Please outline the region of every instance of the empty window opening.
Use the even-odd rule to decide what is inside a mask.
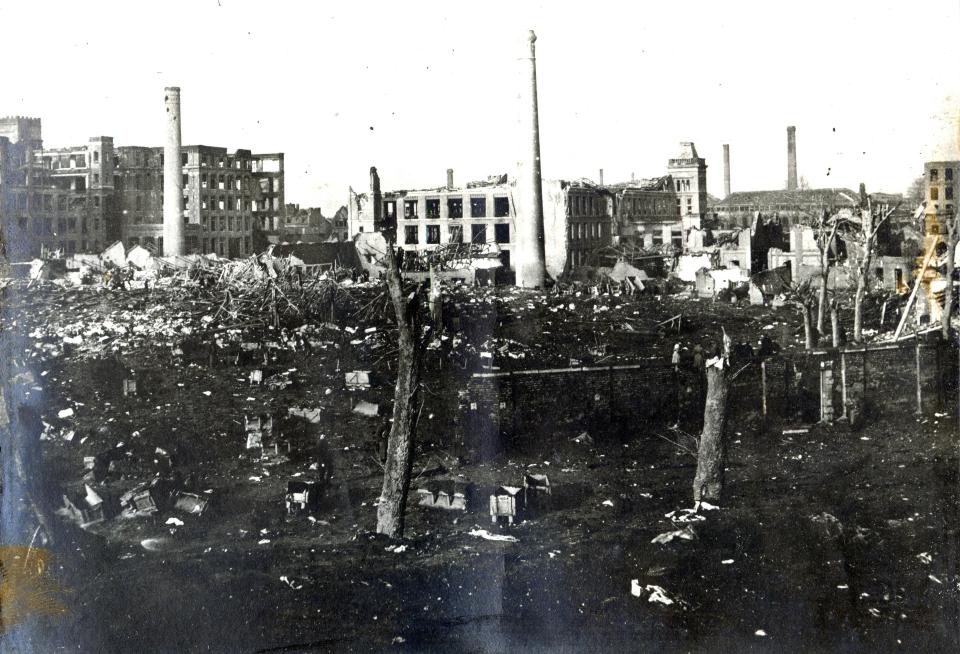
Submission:
[[[482,197],[478,197],[474,198],[471,198],[470,202],[471,212],[471,217],[477,218],[480,217],[486,217],[486,198]]]
[[[462,218],[463,214],[463,202],[462,198],[450,198],[447,200],[448,208],[448,214],[449,218]]]

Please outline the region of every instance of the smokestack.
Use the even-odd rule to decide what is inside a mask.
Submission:
[[[180,256],[185,254],[184,227],[182,200],[181,121],[180,87],[165,87],[166,137],[164,147],[164,189],[163,212],[163,255],[168,256]]]
[[[604,172],[602,168],[600,168],[599,171],[599,185],[602,186],[604,185]]]
[[[376,167],[370,167],[370,194],[369,194],[374,224],[374,231],[382,231],[385,227],[383,217],[383,207],[379,176]]]
[[[544,286],[546,279],[543,206],[537,92],[535,47],[536,34],[531,30],[528,35],[529,54],[523,57],[526,61],[525,68],[527,86],[521,88],[521,124],[523,131],[521,138],[527,138],[526,149],[519,166],[520,177],[518,181],[519,201],[516,214],[516,247],[512,251],[515,255],[516,284],[522,287],[539,288]]]
[[[724,176],[724,197],[728,197],[731,193],[730,158],[730,148],[729,144],[723,144],[723,154]]]
[[[787,165],[788,171],[787,186],[787,190],[796,190],[798,186],[797,177],[796,148],[796,130],[795,126],[787,126],[787,150],[788,160]]]
[[[452,168],[448,168],[447,171],[447,175],[446,188],[451,191],[454,187],[454,171]]]
[[[635,182],[635,173],[633,172],[631,172],[631,182]]]

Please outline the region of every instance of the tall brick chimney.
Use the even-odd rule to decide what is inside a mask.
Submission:
[[[369,199],[374,223],[374,231],[381,231],[388,227],[384,225],[382,196],[380,184],[380,179],[376,167],[370,167]]]
[[[452,168],[448,168],[446,172],[447,174],[446,188],[451,191],[454,187],[454,171]]]
[[[183,218],[182,201],[181,123],[180,87],[165,87],[165,101],[166,119],[165,124],[166,136],[164,146],[164,161],[163,230],[163,255],[168,256],[182,256],[185,252],[184,222]]]
[[[512,248],[517,287],[540,288],[544,286],[546,279],[543,205],[540,150],[535,47],[536,35],[531,29],[527,38],[529,53],[524,53],[525,71],[525,82],[520,90],[521,102],[520,110],[522,132],[520,137],[526,139],[524,151],[519,166],[518,192],[519,200],[515,217],[516,233],[516,247]]]
[[[604,185],[604,172],[603,168],[599,168],[599,185],[602,186]]]
[[[731,183],[730,160],[730,148],[729,144],[723,144],[723,155],[724,177],[724,197],[731,195]]]
[[[787,190],[795,190],[798,188],[797,173],[796,150],[796,130],[795,126],[787,126],[787,153],[788,157],[787,166]]]

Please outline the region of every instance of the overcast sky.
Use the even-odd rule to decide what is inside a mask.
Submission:
[[[543,172],[549,178],[594,178],[603,166],[607,182],[660,175],[681,141],[693,141],[708,164],[708,191],[722,196],[722,143],[731,143],[733,191],[781,188],[786,179],[785,126],[797,125],[798,171],[814,186],[849,186],[865,181],[869,190],[904,191],[928,159],[958,157],[957,128],[960,118],[957,37],[960,32],[960,0],[917,2],[601,2],[384,2],[294,3],[211,0],[136,2],[5,2],[0,7],[4,69],[0,82],[0,115],[40,115],[47,147],[77,144],[94,135],[112,135],[118,145],[162,145],[164,85],[182,87],[184,143],[286,152],[287,201],[330,210],[345,203],[347,184],[365,190],[369,165],[378,166],[385,189],[440,186],[452,167],[458,183],[512,170],[516,159],[520,46],[526,29],[536,30]]]

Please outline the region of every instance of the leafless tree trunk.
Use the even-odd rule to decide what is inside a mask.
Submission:
[[[817,345],[819,338],[818,334],[814,326],[812,313],[814,309],[808,304],[801,304],[799,307],[801,312],[803,321],[805,338],[805,349],[809,350],[814,349]]]
[[[833,217],[832,222],[828,224],[828,213],[822,213],[818,229],[817,242],[820,258],[820,286],[818,290],[818,303],[816,329],[819,334],[824,333],[827,306],[828,288],[831,263],[830,258],[830,252],[834,242],[840,222],[837,216]]]
[[[821,282],[818,291],[818,302],[816,326],[818,333],[824,333],[827,305],[829,273],[829,264],[824,261],[825,257],[821,257],[821,274],[820,272]]]
[[[858,343],[862,341],[862,304],[867,288],[873,251],[875,231],[873,225],[873,215],[872,208],[868,205],[866,209],[861,211],[861,226],[863,237],[863,249],[861,265],[859,267],[859,272],[854,300],[854,317],[853,340]]]
[[[876,236],[883,223],[892,215],[896,208],[891,209],[885,206],[878,209],[877,214],[861,185],[861,191],[862,197],[860,238],[862,250],[861,260],[857,270],[858,274],[857,285],[854,298],[854,317],[853,340],[859,343],[863,341],[862,334],[863,321],[862,314],[862,306],[869,282],[870,269],[876,243]]]
[[[839,308],[835,300],[830,305],[831,328],[832,342],[832,347],[840,347],[841,343],[840,327],[839,312]]]
[[[958,240],[958,232],[957,217],[950,215],[947,220],[948,237],[947,242],[947,247],[946,278],[947,284],[944,298],[945,300],[941,327],[943,340],[948,339],[952,315],[953,303],[953,279],[955,264],[955,256]]]
[[[393,421],[388,440],[382,490],[378,506],[376,531],[392,538],[403,537],[406,503],[410,484],[415,442],[417,415],[415,407],[419,388],[419,377],[422,359],[422,346],[419,318],[419,288],[408,295],[404,295],[403,284],[392,240],[387,238],[386,282],[396,318],[398,333],[398,367],[394,398]]]
[[[729,386],[728,368],[730,345],[730,340],[724,331],[722,350],[706,362],[707,390],[704,411],[704,423],[699,444],[697,469],[693,485],[694,502],[705,500],[719,502],[723,490],[726,453],[725,427]]]

